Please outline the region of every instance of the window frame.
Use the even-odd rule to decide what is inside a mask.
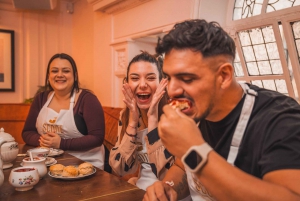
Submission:
[[[285,80],[287,89],[289,95],[295,99],[300,99],[300,68],[299,61],[297,53],[297,49],[295,43],[292,30],[290,23],[296,21],[300,21],[300,17],[299,13],[300,9],[300,6],[291,7],[276,11],[266,13],[266,9],[268,0],[264,0],[262,7],[261,14],[247,18],[240,19],[236,20],[231,20],[233,19],[235,0],[229,0],[228,5],[228,12],[225,29],[231,36],[234,40],[236,44],[236,49],[239,56],[244,76],[235,77],[239,81],[244,81],[249,82],[252,80],[270,80],[281,79]],[[249,76],[248,73],[238,34],[238,32],[256,28],[260,28],[265,26],[272,26],[282,67],[283,73],[282,75],[267,75]],[[280,21],[283,29],[283,33],[285,38],[292,69],[295,82],[295,86],[298,93],[297,97],[296,97],[289,71],[288,65],[284,51],[284,45],[281,36],[278,23]]]

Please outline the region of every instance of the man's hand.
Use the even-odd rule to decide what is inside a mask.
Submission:
[[[161,117],[158,126],[159,135],[161,139],[167,150],[180,159],[192,145],[199,145],[204,143],[201,133],[193,119],[187,116],[178,109],[174,110],[171,106],[167,105],[163,109],[164,113]]]
[[[177,194],[175,190],[169,185],[161,181],[157,181],[152,185],[147,188],[144,196],[143,201],[158,201],[156,200],[163,201],[177,201]]]

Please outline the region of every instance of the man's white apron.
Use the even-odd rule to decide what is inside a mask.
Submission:
[[[244,133],[245,130],[253,108],[255,100],[255,96],[257,96],[257,92],[251,89],[250,89],[248,85],[244,83],[239,83],[243,89],[246,96],[241,113],[241,114],[234,133],[229,153],[227,160],[227,162],[234,166],[234,163],[236,159],[241,141],[243,137]],[[215,200],[209,193],[193,173],[189,172],[186,168],[187,177],[189,186],[190,193],[193,201],[213,201]]]

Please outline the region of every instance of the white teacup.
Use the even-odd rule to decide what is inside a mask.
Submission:
[[[9,179],[9,183],[16,188],[15,189],[15,190],[20,191],[26,191],[32,189],[34,185],[38,183],[39,181],[39,176],[37,168],[28,166],[26,167],[20,167],[12,169],[10,173]]]
[[[50,148],[44,147],[38,147],[36,148],[30,149],[27,151],[27,155],[30,156],[29,152],[31,152],[32,153],[32,157],[47,157],[50,151]]]

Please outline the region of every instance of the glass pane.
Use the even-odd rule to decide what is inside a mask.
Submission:
[[[261,80],[254,80],[250,82],[252,83],[251,84],[255,85],[259,87],[263,88],[263,84],[262,84]]]
[[[258,61],[267,60],[268,58],[268,57],[265,45],[257,45],[253,46],[253,47],[255,54],[256,58]]]
[[[275,91],[277,91],[285,95],[289,95],[288,94],[287,88],[285,80],[279,79],[281,80],[278,79],[274,80],[252,80],[251,83],[252,84],[257,86],[263,88]]]
[[[242,47],[245,59],[246,62],[254,61],[256,60],[254,55],[253,48],[250,46],[246,47],[243,47],[243,49]]]
[[[240,58],[237,51],[236,50],[236,54],[234,64],[235,76],[240,77],[240,76],[244,76],[244,74],[241,64]]]
[[[243,55],[245,60],[248,72],[250,76],[263,75],[272,75],[274,74],[279,75],[283,74],[283,72],[278,51],[277,44],[275,41],[274,32],[272,26],[268,26],[266,27],[256,28],[244,31],[239,32],[238,34],[242,48]]]
[[[263,36],[261,30],[262,29],[253,29],[250,31],[249,32],[252,43],[253,44],[259,44],[264,43]]]
[[[283,74],[282,66],[281,65],[281,61],[279,60],[271,60],[270,62],[273,74],[275,74],[279,75]]]
[[[300,57],[300,40],[299,39],[295,41],[296,43],[296,45],[298,53],[298,57]]]
[[[293,76],[293,72],[291,64],[290,57],[288,57],[288,66],[290,74],[291,82],[292,80],[292,85],[295,95],[295,99],[299,101],[299,97],[297,88],[294,75]]]
[[[262,81],[264,88],[271,90],[276,91],[276,86],[274,82],[274,80],[262,80]]]
[[[288,8],[299,5],[299,0],[269,0],[267,5],[266,12],[271,12],[283,9]]]
[[[249,32],[247,31],[241,31],[243,32],[239,32],[239,36],[240,40],[242,46],[247,46],[251,45],[250,37],[249,36]]]
[[[236,75],[238,77],[244,76],[243,70],[241,64],[242,63],[234,63],[235,76]]]
[[[294,22],[292,28],[293,26],[293,29],[294,37],[298,39],[300,38],[300,21],[296,22]]]
[[[269,58],[272,59],[279,59],[280,57],[279,58],[279,53],[277,48],[277,44],[275,43],[268,43],[270,44],[266,44],[266,46]]]
[[[276,87],[278,92],[285,94],[288,94],[286,83],[284,80],[275,80]]]
[[[263,0],[235,0],[235,3],[233,13],[233,20],[237,20],[239,19],[246,18],[261,14],[261,11]]]
[[[293,30],[293,34],[295,42],[296,49],[298,54],[298,59],[300,62],[300,21],[296,21],[298,22],[291,22],[292,30]]]
[[[257,62],[259,69],[260,75],[271,75],[272,73],[269,62],[267,61],[263,61],[261,62]]]
[[[267,43],[271,42],[275,42],[276,41],[275,38],[274,34],[273,29],[271,26],[267,26],[267,27],[262,28],[262,30],[265,42]]]
[[[257,67],[257,63],[255,62],[250,62],[245,65],[247,65],[247,69],[250,76],[253,75],[251,76],[259,75],[259,72]]]

